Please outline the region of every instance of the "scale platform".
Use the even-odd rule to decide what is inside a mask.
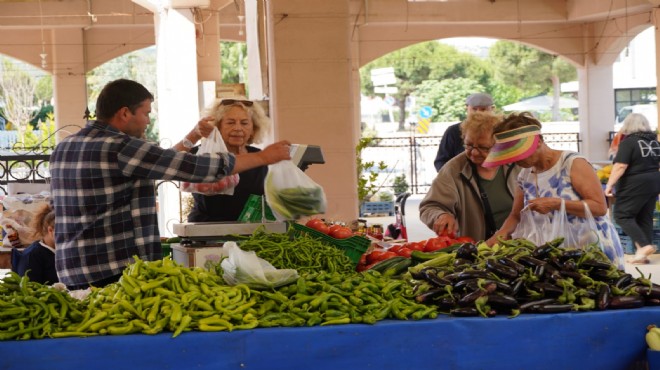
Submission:
[[[223,236],[232,235],[252,235],[256,229],[263,227],[267,232],[278,233],[283,233],[287,232],[288,226],[286,222],[243,223],[239,222],[193,222],[191,223],[185,223],[173,224],[173,233],[184,239],[195,241],[207,241],[223,239]]]

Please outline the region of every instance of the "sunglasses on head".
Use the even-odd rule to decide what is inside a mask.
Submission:
[[[227,99],[223,99],[220,103],[220,105],[224,105],[226,106],[238,104],[241,104],[247,107],[253,106],[254,102],[252,101],[247,100]]]

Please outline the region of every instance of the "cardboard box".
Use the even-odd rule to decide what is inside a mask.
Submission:
[[[204,265],[209,261],[214,263],[218,263],[222,257],[226,256],[222,247],[217,244],[206,246],[197,246],[193,247],[187,246],[181,246],[178,242],[170,245],[173,260],[185,267],[197,267],[208,268]]]

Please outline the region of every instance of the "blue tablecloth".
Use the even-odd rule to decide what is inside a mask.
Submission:
[[[494,318],[458,318],[443,316],[433,320],[411,321],[383,321],[373,325],[343,325],[322,327],[274,328],[212,333],[186,332],[173,339],[170,332],[152,336],[140,334],[130,335],[0,342],[0,369],[73,369],[81,367],[97,370],[106,369],[316,369],[340,370],[359,369],[553,369],[578,369],[621,370],[644,364],[647,348],[644,336],[648,323],[660,324],[660,306],[637,309],[543,315],[524,315],[511,319],[502,316]]]

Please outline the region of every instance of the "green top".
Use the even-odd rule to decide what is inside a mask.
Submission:
[[[496,176],[491,180],[480,177],[480,181],[484,191],[488,194],[488,199],[491,209],[492,210],[496,228],[500,228],[512,209],[513,199],[508,193],[506,181],[504,177],[504,172],[499,167]]]

